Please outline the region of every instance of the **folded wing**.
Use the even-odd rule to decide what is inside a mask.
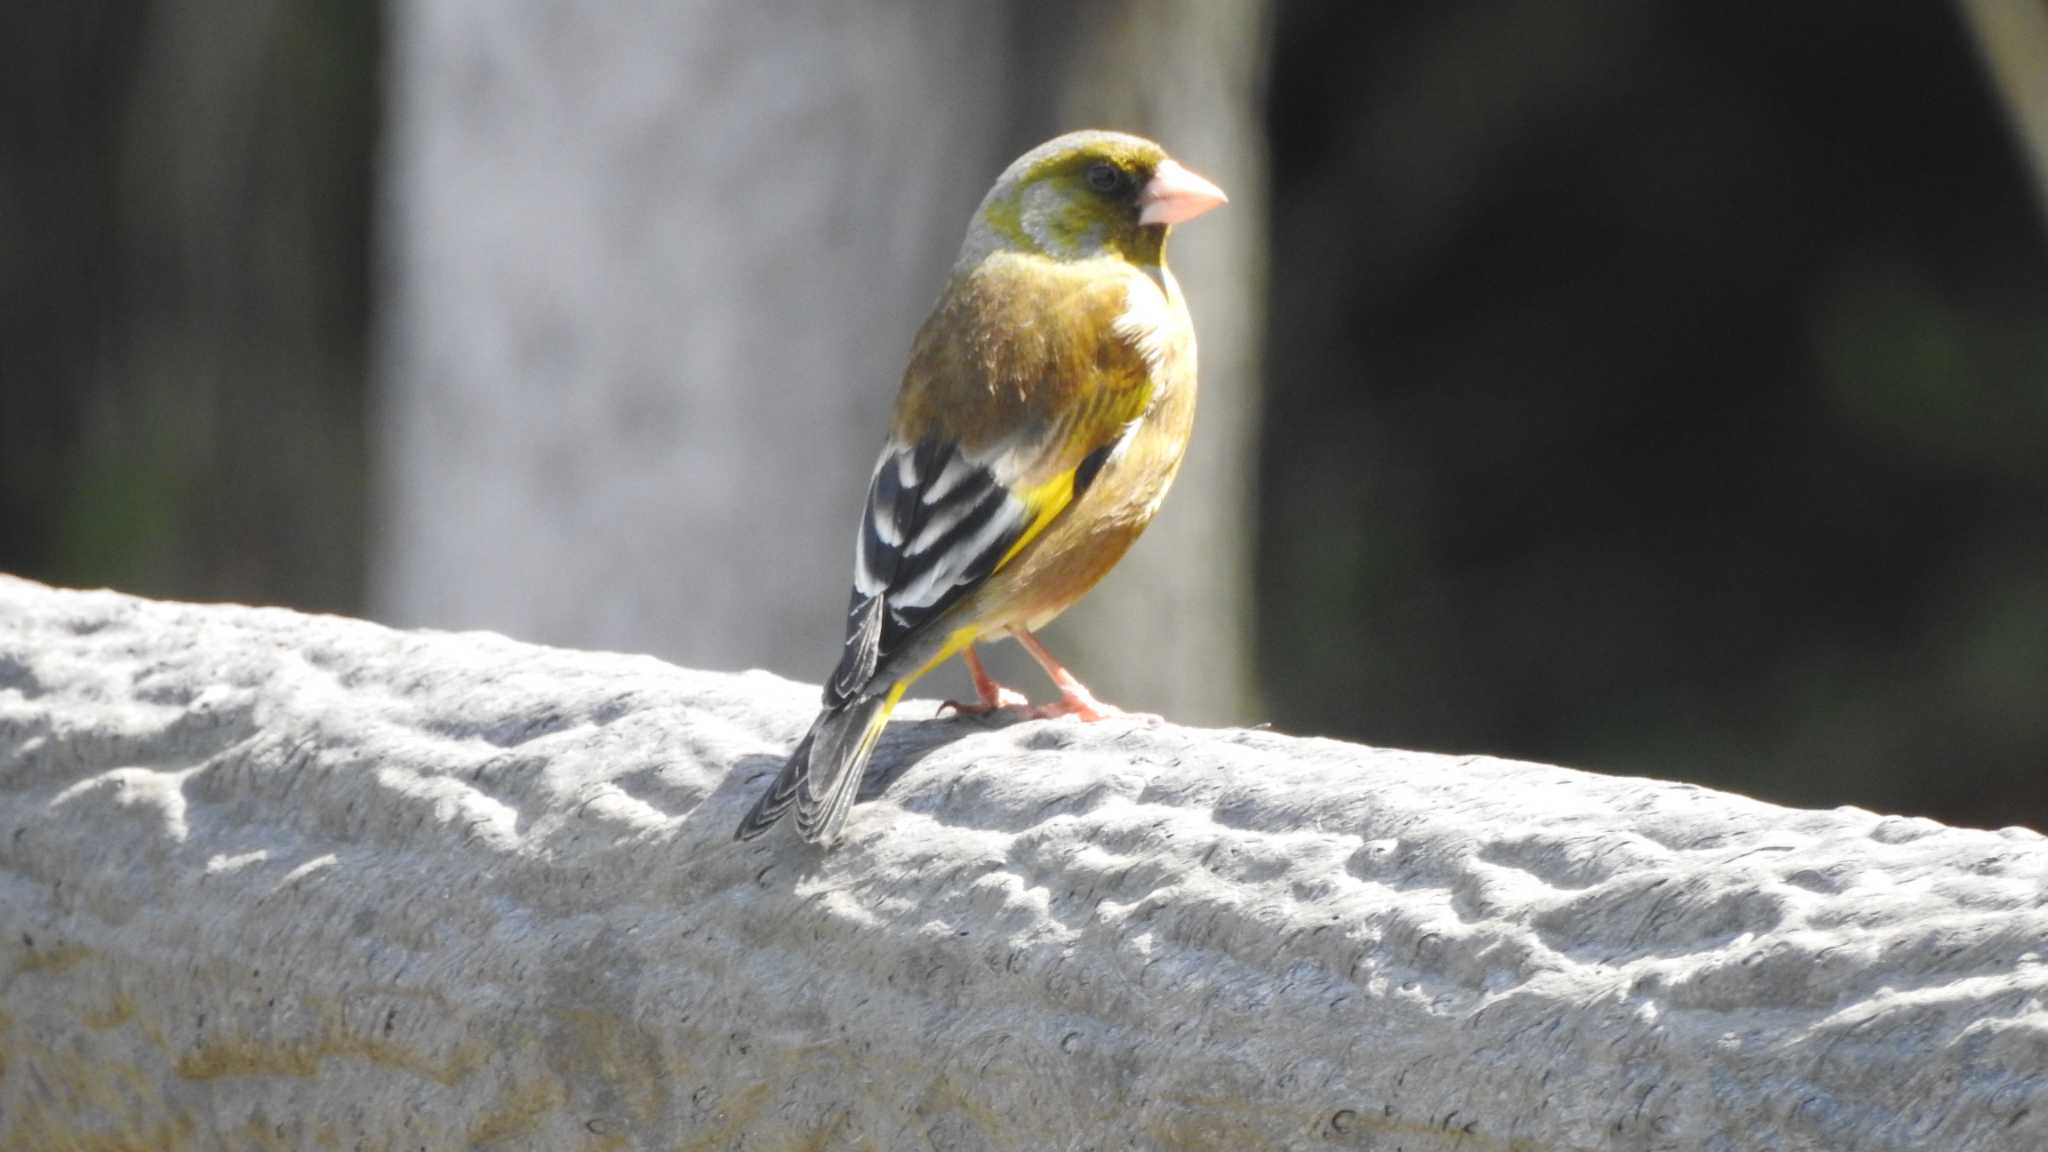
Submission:
[[[824,693],[828,707],[873,690],[873,682],[912,671],[891,662],[906,652],[936,651],[923,645],[952,608],[997,572],[1084,493],[1111,454],[1135,426],[1153,392],[1143,341],[1118,323],[1130,313],[1131,279],[1083,277],[1066,270],[1019,266],[979,272],[973,282],[952,290],[919,335],[899,402],[896,433],[879,457],[869,483],[857,545],[845,649]]]

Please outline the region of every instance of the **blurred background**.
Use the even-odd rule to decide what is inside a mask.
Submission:
[[[0,16],[0,570],[63,585],[274,604],[817,679],[836,655],[856,511],[907,349],[981,193],[1010,157],[1060,130],[1099,125],[1151,134],[1234,197],[1171,244],[1202,340],[1202,414],[1181,483],[1145,541],[1049,639],[1106,698],[1194,723],[1234,724],[1691,780],[1799,805],[1853,804],[1986,827],[2048,820],[2048,2],[1736,5],[1564,0],[1343,5],[1174,1],[498,4],[491,0],[156,2],[10,4]],[[1042,696],[1036,672],[1007,654],[997,670]],[[929,693],[966,693],[953,669]]]

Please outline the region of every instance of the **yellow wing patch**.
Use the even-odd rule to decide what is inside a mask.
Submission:
[[[1000,571],[1029,544],[1072,502],[1074,491],[1075,471],[1069,470],[1023,496],[1025,505],[1034,511],[1031,523],[998,561],[993,571]]]

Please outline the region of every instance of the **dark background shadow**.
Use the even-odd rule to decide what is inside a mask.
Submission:
[[[1260,677],[1278,725],[1406,746],[1500,752],[1617,771],[1685,778],[1808,806],[1847,803],[1983,825],[2048,824],[2048,317],[2048,247],[2017,151],[1952,6],[1815,3],[1764,9],[1671,4],[1283,5],[1270,104],[1274,203],[1268,393],[1261,468]]]

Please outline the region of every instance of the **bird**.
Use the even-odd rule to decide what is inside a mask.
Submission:
[[[1157,512],[1179,467],[1192,428],[1196,396],[1196,349],[1191,317],[1164,255],[1169,231],[1228,201],[1223,191],[1146,138],[1091,129],[1062,135],[1025,153],[1005,169],[979,203],[940,297],[914,338],[887,439],[871,474],[858,527],[845,639],[813,724],[735,832],[739,841],[760,836],[791,810],[802,839],[827,846],[837,839],[890,713],[917,678],[957,654],[966,662],[978,699],[947,705],[968,716],[1029,706],[1024,696],[995,682],[979,661],[975,643],[1008,635],[1018,641],[1051,678],[1060,698],[1026,714],[1093,721],[1118,714],[1057,661],[1034,634],[1084,595],[1115,565]]]

